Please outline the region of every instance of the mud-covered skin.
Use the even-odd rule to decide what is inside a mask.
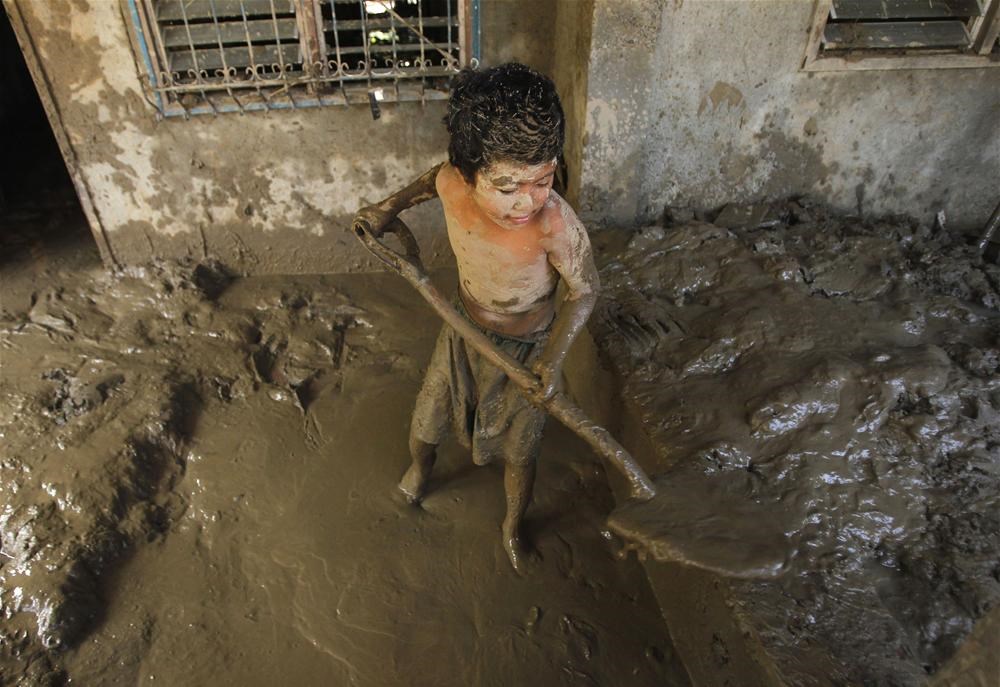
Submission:
[[[770,230],[731,231],[703,223],[642,230],[620,254],[610,250],[600,273],[606,289],[595,318],[595,337],[625,380],[623,395],[637,410],[662,462],[645,467],[688,487],[674,492],[678,512],[706,518],[686,529],[653,520],[630,520],[623,529],[667,557],[711,546],[715,570],[746,576],[787,570],[776,582],[735,583],[739,600],[780,669],[793,684],[860,683],[918,685],[952,653],[978,617],[1000,601],[997,562],[1000,557],[1000,313],[1000,268],[983,263],[972,245],[901,221],[870,224],[824,217],[817,208],[814,220]],[[754,540],[767,543],[751,553],[740,549],[739,536],[705,537],[727,520],[746,526],[739,513],[753,511]],[[840,664],[839,673],[816,676],[811,647],[824,647]],[[778,551],[769,557],[756,556],[762,550]]]
[[[378,203],[359,209],[353,220],[354,224],[361,222],[367,224],[371,232],[377,237],[381,236],[384,226],[403,211],[414,206],[432,199],[437,196],[435,181],[442,164],[433,167],[415,180],[411,184]]]
[[[442,200],[450,241],[458,265],[461,297],[472,318],[482,326],[505,335],[522,336],[541,330],[554,319],[551,336],[534,370],[542,380],[542,397],[550,396],[558,383],[566,353],[591,314],[600,287],[587,232],[567,202],[551,189],[556,162],[532,165],[500,161],[478,172],[472,186],[451,165],[443,165],[437,177],[438,192]],[[556,302],[556,288],[560,278],[567,288],[561,304]]]
[[[102,274],[95,254],[90,265],[64,269],[41,248],[5,265],[0,340],[0,425],[4,449],[0,466],[0,602],[0,684],[32,686],[54,684],[335,684],[340,685],[613,683],[627,665],[632,685],[687,684],[640,568],[615,561],[599,533],[610,503],[601,467],[571,435],[557,428],[547,439],[540,491],[527,527],[542,557],[529,579],[512,573],[499,535],[505,504],[496,469],[468,470],[468,456],[446,444],[430,494],[419,511],[406,506],[391,485],[404,468],[407,420],[435,330],[412,327],[413,320],[434,317],[405,283],[391,275],[230,279],[217,267],[166,264],[114,275]]]

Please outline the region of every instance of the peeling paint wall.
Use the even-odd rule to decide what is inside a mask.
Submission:
[[[657,219],[667,205],[687,205],[706,210],[731,202],[808,194],[844,210],[878,214],[904,213],[929,221],[937,209],[945,209],[951,226],[967,229],[983,226],[1000,193],[1000,68],[869,71],[810,73],[800,71],[814,4],[803,0],[595,0],[580,197],[583,218],[593,224],[635,225]]]
[[[54,98],[53,116],[69,136],[68,158],[94,205],[95,233],[107,235],[113,257],[123,264],[170,256],[215,257],[243,271],[265,273],[365,270],[373,263],[346,230],[355,210],[401,187],[446,156],[447,138],[442,122],[445,110],[443,102],[382,104],[383,118],[374,122],[366,106],[316,108],[159,121],[141,93],[140,70],[129,42],[130,20],[119,0],[2,0],[12,15],[23,18],[19,41],[29,41],[39,59],[41,77]],[[545,37],[552,32],[555,14],[548,4],[524,0],[483,3],[482,38],[485,65],[516,58],[546,72],[552,66]],[[447,255],[445,232],[436,201],[406,214],[431,264]]]

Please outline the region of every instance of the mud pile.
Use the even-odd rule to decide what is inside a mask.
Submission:
[[[315,295],[290,292],[243,309],[219,308],[215,301],[230,279],[220,265],[162,265],[75,281],[72,286],[51,286],[32,293],[29,305],[6,300],[0,322],[0,345],[3,349],[0,419],[4,450],[0,471],[0,542],[0,600],[5,620],[0,635],[0,661],[5,680],[41,684],[55,678],[49,657],[77,643],[102,617],[101,577],[137,544],[162,537],[186,508],[187,498],[175,488],[186,471],[186,443],[195,431],[203,401],[211,396],[229,402],[265,384],[274,399],[306,409],[317,386],[332,380],[344,354],[343,332],[357,323],[358,310],[330,291],[323,303]]]
[[[604,297],[592,322],[595,337],[624,381],[623,393],[658,450],[660,464],[650,467],[687,486],[677,510],[704,514],[689,532],[709,532],[752,511],[758,540],[780,543],[776,566],[785,573],[773,582],[736,582],[737,595],[778,666],[792,684],[837,683],[916,685],[938,668],[1000,596],[1000,269],[984,262],[964,240],[899,219],[868,223],[796,205],[769,228],[725,228],[701,222],[643,229],[621,250],[609,247],[601,271]],[[762,562],[730,540],[730,557],[721,556],[716,569],[745,575]],[[657,525],[668,531],[670,523],[634,523],[637,538]],[[721,538],[706,538],[701,545],[717,546]]]

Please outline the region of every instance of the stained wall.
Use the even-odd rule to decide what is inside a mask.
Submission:
[[[2,0],[25,52],[35,54],[34,79],[51,94],[50,119],[67,134],[63,153],[78,182],[95,234],[109,259],[125,265],[168,256],[216,257],[240,270],[257,273],[332,272],[366,268],[372,264],[346,228],[359,205],[378,200],[447,157],[443,102],[382,104],[382,118],[374,122],[367,106],[334,107],[158,120],[141,87],[142,72],[132,51],[127,5],[117,0]],[[515,58],[547,72],[552,67],[547,41],[555,19],[554,6],[529,0],[483,2],[482,23],[483,62],[490,65]],[[445,249],[439,207],[431,202],[407,215],[432,263]]]
[[[876,214],[903,213],[928,221],[942,208],[952,226],[970,229],[984,225],[1000,194],[1000,67],[816,73],[801,71],[815,3],[804,0],[595,0],[589,67],[580,205],[590,223],[632,226],[657,219],[669,204],[712,210],[726,203],[806,194],[845,210]]]
[[[483,64],[517,59],[553,75],[562,94],[569,124],[566,148],[570,198],[590,226],[635,227],[659,218],[668,205],[710,210],[729,203],[804,194],[848,211],[909,214],[927,221],[942,208],[952,226],[969,229],[982,226],[996,202],[1000,175],[1000,68],[811,73],[800,70],[813,10],[809,0],[482,0]],[[355,209],[401,186],[446,156],[443,102],[383,104],[383,118],[373,121],[366,105],[158,120],[141,87],[142,72],[130,46],[127,4],[118,0],[2,0],[32,66],[56,129],[62,131],[63,150],[98,241],[109,261],[139,263],[154,257],[213,256],[245,272],[305,272],[368,269],[373,265],[346,230]],[[407,213],[431,263],[447,261],[448,251],[436,202]]]

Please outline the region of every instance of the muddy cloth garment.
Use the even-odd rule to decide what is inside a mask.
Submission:
[[[461,444],[470,449],[476,465],[486,465],[498,456],[514,464],[524,464],[536,459],[546,415],[544,411],[531,404],[505,374],[482,356],[448,325],[443,325],[422,386],[417,398],[411,424],[411,436],[429,444],[439,445],[447,433],[449,420]],[[549,329],[524,337],[511,337],[483,328],[470,318],[458,297],[453,301],[457,310],[503,351],[529,368],[540,354],[549,335]]]

